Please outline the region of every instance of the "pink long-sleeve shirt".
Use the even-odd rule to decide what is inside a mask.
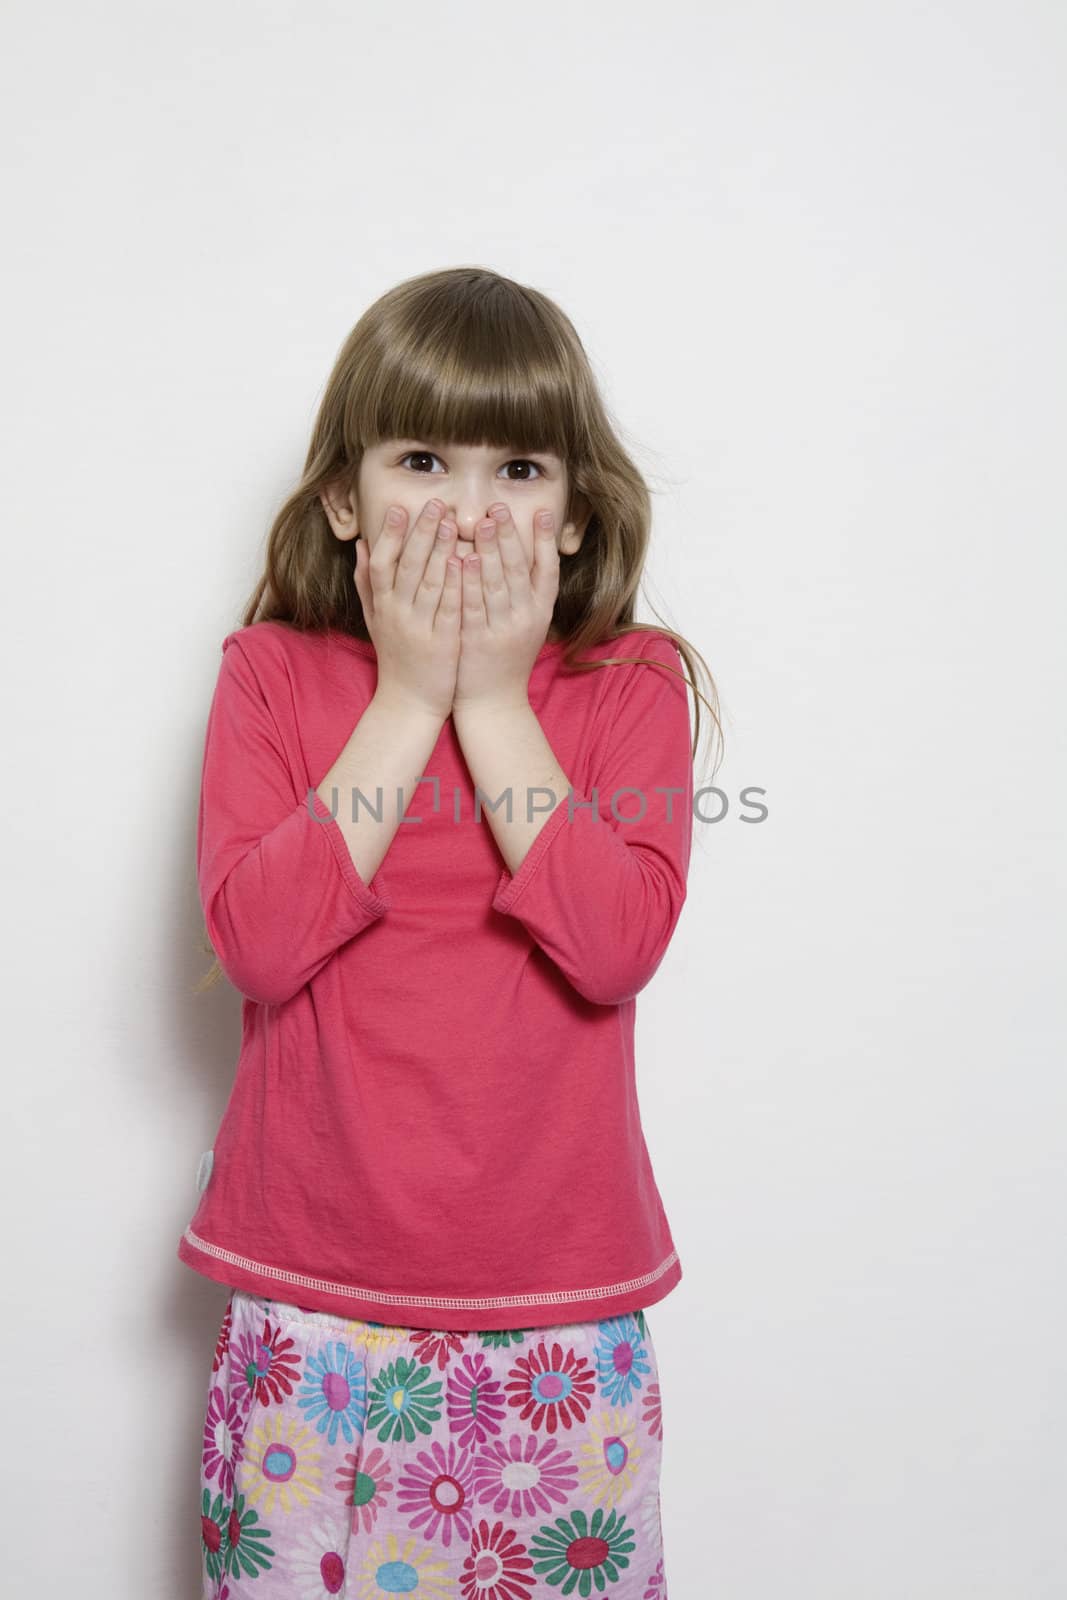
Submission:
[[[635,998],[660,966],[685,899],[694,805],[687,690],[682,679],[656,665],[608,665],[584,674],[562,670],[562,642],[544,645],[531,671],[527,696],[575,794],[533,794],[534,807],[555,806],[514,876],[505,868],[485,811],[475,819],[475,788],[449,718],[379,870],[368,884],[356,870],[333,809],[353,805],[349,790],[328,807],[316,793],[376,689],[374,646],[336,630],[318,634],[264,621],[227,635],[207,725],[197,835],[198,887],[209,933],[224,972],[243,996],[241,1053],[194,1214],[178,1244],[179,1258],[209,1278],[275,1299],[379,1323],[447,1330],[524,1328],[614,1316],[662,1300],[682,1274],[643,1135],[634,1075]],[[681,669],[680,652],[664,633],[635,632],[584,651],[584,657],[633,656]],[[512,804],[526,807],[526,789],[515,783]]]

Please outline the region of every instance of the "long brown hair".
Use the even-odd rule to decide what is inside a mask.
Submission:
[[[558,454],[567,467],[570,517],[576,517],[583,502],[593,510],[578,552],[560,557],[560,580],[551,626],[565,643],[560,659],[564,671],[590,670],[634,660],[621,655],[581,661],[583,649],[636,631],[657,631],[673,638],[687,669],[686,683],[694,695],[693,759],[699,744],[703,700],[718,736],[720,762],[723,742],[717,690],[707,663],[693,645],[671,627],[635,622],[635,603],[647,556],[651,530],[651,494],[644,478],[618,438],[580,338],[567,315],[542,292],[482,267],[469,266],[424,273],[401,282],[369,306],[346,338],[324,388],[300,481],[284,501],[268,534],[265,568],[244,610],[241,626],[272,619],[302,631],[340,630],[365,641],[370,639],[354,580],[354,542],[334,537],[319,495],[333,485],[355,490],[364,451],[387,438],[426,438]],[[207,988],[222,972],[218,960],[196,987]]]

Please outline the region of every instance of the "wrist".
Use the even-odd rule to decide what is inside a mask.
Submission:
[[[454,724],[470,724],[484,721],[488,722],[524,715],[532,710],[527,691],[500,692],[454,701],[451,714]]]
[[[413,726],[434,726],[439,730],[447,719],[449,713],[445,707],[435,707],[419,697],[395,686],[387,686],[379,683],[369,704],[395,721],[404,721]]]

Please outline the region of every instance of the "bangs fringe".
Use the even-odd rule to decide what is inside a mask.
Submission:
[[[345,442],[354,460],[368,447],[393,438],[517,448],[528,451],[550,451],[576,466],[587,457],[589,443],[581,424],[586,356],[574,331],[561,323],[551,302],[519,285],[488,281],[480,271],[468,278],[461,272],[428,289],[419,279],[400,286],[379,303],[377,324],[353,365],[346,393]]]

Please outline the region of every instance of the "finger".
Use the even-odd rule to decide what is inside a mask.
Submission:
[[[462,629],[464,634],[472,639],[484,637],[487,625],[481,578],[479,555],[468,555],[463,563],[462,586]]]
[[[458,637],[461,625],[462,605],[462,564],[458,557],[450,555],[446,560],[444,580],[434,621],[435,633],[442,632],[450,638]]]
[[[480,558],[483,600],[489,629],[504,625],[512,606],[512,599],[502,560],[501,542],[505,539],[503,528],[507,525],[517,544],[518,536],[510,517],[510,512],[504,509],[502,516],[491,516],[475,526],[476,549]]]
[[[447,574],[447,564],[454,551],[457,526],[450,518],[445,518],[439,523],[431,552],[426,564],[422,579],[413,599],[413,607],[417,614],[432,618],[436,613]]]
[[[354,542],[354,584],[362,607],[364,618],[372,621],[374,617],[373,593],[371,587],[368,568],[368,557],[366,541],[361,535],[357,535]]]
[[[530,562],[510,510],[506,505],[491,508],[497,528],[497,541],[501,570],[510,605],[517,608],[531,599],[530,573]]]
[[[423,578],[428,560],[436,539],[438,526],[444,515],[445,507],[440,500],[433,498],[424,505],[400,551],[395,570],[394,593],[402,599],[412,600]]]
[[[554,519],[551,512],[542,510],[534,517],[533,565],[530,572],[531,585],[539,603],[550,613],[556,602],[559,584],[559,553],[555,534]]]
[[[387,508],[373,550],[369,551],[368,578],[375,595],[385,594],[394,588],[396,562],[403,546],[408,516],[406,509],[398,504]]]

